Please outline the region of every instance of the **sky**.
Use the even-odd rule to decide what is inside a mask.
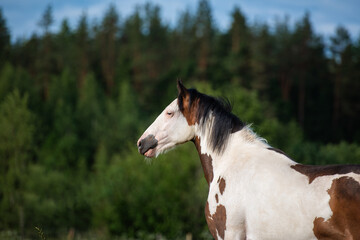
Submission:
[[[216,25],[221,29],[225,30],[230,26],[231,14],[234,6],[238,6],[247,18],[248,22],[253,25],[256,22],[265,22],[273,26],[277,19],[283,19],[288,15],[290,24],[300,20],[306,12],[310,12],[310,18],[316,33],[329,37],[335,33],[336,27],[340,25],[345,27],[350,33],[353,39],[356,40],[360,38],[360,0],[247,0],[209,0]],[[162,18],[165,22],[171,25],[175,23],[179,17],[180,13],[187,9],[194,11],[198,4],[198,0],[96,0],[0,0],[0,6],[4,15],[12,37],[12,42],[19,38],[30,37],[33,32],[40,33],[40,29],[38,23],[48,3],[52,5],[55,22],[52,30],[58,30],[62,20],[66,17],[72,27],[76,27],[80,17],[83,12],[87,13],[88,19],[101,19],[111,3],[115,5],[121,18],[123,19],[132,14],[136,5],[143,4],[151,2],[160,6]]]

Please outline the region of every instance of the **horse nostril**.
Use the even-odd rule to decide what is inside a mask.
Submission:
[[[140,148],[142,144],[142,139],[140,142],[139,140],[138,147]]]

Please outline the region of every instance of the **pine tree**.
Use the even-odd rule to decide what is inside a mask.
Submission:
[[[245,17],[237,6],[232,13],[232,22],[229,34],[231,39],[231,47],[227,61],[227,67],[232,76],[233,83],[239,83],[243,86],[249,88],[251,80],[251,53],[250,44],[252,40],[250,32],[247,25]]]
[[[126,45],[127,52],[130,62],[131,60],[130,67],[130,71],[132,76],[132,80],[134,87],[138,94],[138,95],[142,96],[142,92],[145,87],[143,80],[146,76],[145,77],[144,66],[143,54],[145,51],[145,38],[142,31],[144,27],[144,22],[143,18],[140,13],[140,7],[137,7],[134,12],[125,22],[124,26],[123,41]]]
[[[333,123],[333,127],[338,126],[341,114],[341,103],[343,95],[342,92],[344,80],[343,76],[346,74],[344,67],[348,64],[349,57],[350,51],[350,36],[347,30],[343,27],[338,27],[336,30],[336,35],[331,38],[331,44],[330,48],[332,55],[332,69],[334,76],[334,103],[333,110],[334,108]]]
[[[331,41],[330,50],[332,55],[331,62],[331,70],[333,75],[334,83],[333,95],[334,99],[333,110],[333,128],[336,129],[336,139],[353,136],[353,130],[357,124],[353,122],[346,119],[354,119],[354,114],[357,115],[353,110],[357,108],[356,105],[358,104],[356,100],[358,95],[357,91],[353,91],[354,87],[357,86],[354,74],[356,71],[354,68],[354,48],[348,30],[340,25],[336,30],[335,35],[331,37]]]
[[[78,88],[82,88],[90,67],[90,40],[88,23],[87,16],[84,12],[80,18],[76,31],[75,35],[76,53],[76,57],[77,61],[76,62],[77,68]]]
[[[55,73],[55,74],[59,74],[66,68],[73,70],[75,65],[74,58],[74,35],[71,29],[70,28],[69,23],[67,19],[64,19],[61,23],[60,32],[55,36],[54,43],[54,59],[56,63],[56,69],[54,69]]]
[[[262,99],[270,100],[274,99],[275,92],[274,87],[277,88],[276,84],[273,84],[274,74],[273,70],[274,66],[274,41],[269,29],[269,26],[265,24],[261,24],[254,27],[253,34],[253,40],[251,46],[251,66],[253,79],[251,83],[251,88],[256,90],[259,94]]]
[[[197,53],[197,75],[200,80],[208,80],[207,72],[209,68],[210,62],[209,63],[212,53],[212,49],[213,41],[215,34],[215,30],[213,20],[212,12],[210,4],[207,0],[200,0],[198,6],[195,18],[196,34],[197,41],[196,45]]]
[[[4,64],[5,62],[11,60],[9,59],[10,57],[10,34],[7,26],[6,25],[6,21],[4,17],[2,12],[2,8],[0,6],[0,69]]]
[[[41,81],[42,79],[41,87],[43,90],[43,96],[46,101],[49,95],[49,87],[52,69],[54,65],[53,52],[53,45],[52,40],[53,42],[52,36],[50,33],[50,28],[54,21],[52,13],[52,6],[48,5],[45,10],[39,23],[39,27],[43,28],[44,35],[42,41],[42,46],[40,52],[41,60],[40,64],[41,74]]]
[[[177,25],[172,35],[173,39],[172,38],[173,43],[172,44],[178,46],[173,49],[176,59],[174,60],[179,60],[174,64],[187,65],[187,61],[192,60],[195,56],[194,52],[195,48],[195,37],[196,39],[195,30],[196,32],[195,25],[195,18],[188,8],[181,14],[178,21],[177,20]],[[182,76],[185,77],[187,76]]]
[[[107,95],[111,95],[115,84],[115,75],[117,63],[116,64],[118,52],[117,45],[117,41],[119,37],[119,28],[118,24],[119,18],[116,9],[114,5],[110,5],[110,6],[103,19],[101,24],[101,28],[98,36],[100,43],[100,49],[99,49],[101,56],[101,64],[102,72],[105,82]]]
[[[294,35],[295,39],[294,41],[295,49],[294,55],[297,56],[296,61],[297,74],[296,74],[298,85],[298,120],[301,126],[304,126],[305,116],[306,87],[307,83],[305,82],[312,77],[308,75],[310,68],[309,64],[313,56],[311,48],[313,44],[313,32],[308,13],[304,17],[301,22],[298,23]]]
[[[286,18],[282,21],[277,22],[276,27],[275,37],[276,42],[275,51],[275,57],[277,61],[276,64],[276,77],[279,82],[281,93],[281,99],[285,102],[289,102],[292,88],[293,84],[293,80],[292,78],[294,62],[291,45],[292,37],[291,31],[288,24],[288,18]]]

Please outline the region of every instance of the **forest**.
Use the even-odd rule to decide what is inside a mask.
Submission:
[[[129,17],[122,17],[114,5],[110,5],[101,19],[91,19],[85,12],[80,16],[76,25],[72,27],[67,19],[54,19],[52,5],[46,6],[38,24],[41,33],[11,41],[11,33],[0,7],[0,239],[186,239],[211,239],[204,216],[204,210],[208,189],[197,153],[192,143],[187,143],[164,155],[149,161],[137,152],[136,141],[147,127],[170,102],[177,97],[176,80],[181,79],[186,87],[193,87],[209,95],[228,98],[233,106],[233,112],[271,145],[284,151],[297,162],[308,164],[360,163],[360,35],[353,38],[344,26],[338,26],[331,36],[321,36],[314,31],[310,13],[305,13],[291,25],[287,16],[280,16],[273,25],[260,22],[250,23],[240,7],[234,7],[231,16],[231,23],[225,30],[218,27],[208,0],[199,0],[196,9],[183,11],[174,25],[162,20],[160,7],[151,3],[137,6]],[[56,21],[61,27],[56,31],[50,30]]]

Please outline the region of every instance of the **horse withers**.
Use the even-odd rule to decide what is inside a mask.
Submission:
[[[205,216],[210,232],[215,239],[251,239],[255,240],[276,239],[297,239],[301,240],[318,239],[360,239],[360,166],[354,165],[312,166],[299,164],[290,159],[281,151],[270,147],[263,139],[258,137],[251,129],[231,113],[231,108],[228,103],[201,93],[194,89],[188,89],[178,80],[178,97],[169,105],[165,109],[147,129],[137,142],[139,152],[149,158],[155,157],[179,144],[192,141],[197,149],[209,189],[205,210]]]

